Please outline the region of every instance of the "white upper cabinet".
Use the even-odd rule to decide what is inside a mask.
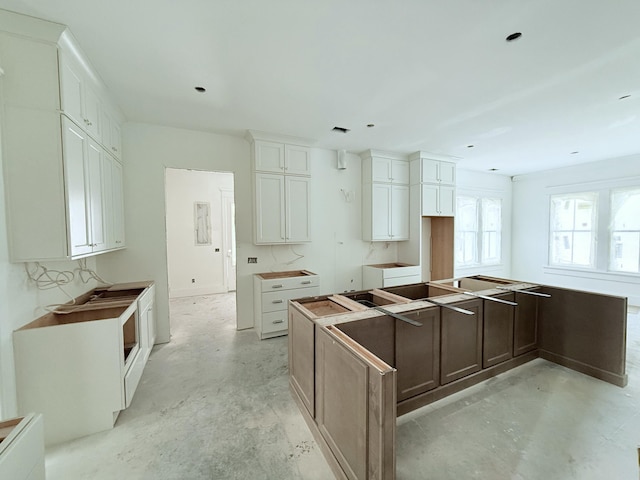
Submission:
[[[291,175],[300,175],[309,176],[311,173],[310,148],[303,146],[260,140],[255,140],[254,145],[254,171],[258,172],[273,173],[281,173]]]
[[[456,196],[455,184],[456,178],[456,164],[452,162],[427,158],[423,152],[417,152],[411,155],[411,171],[412,181],[415,177],[420,179],[420,194],[421,200],[420,211],[422,216],[444,216],[451,217],[455,216]]]
[[[122,118],[117,108],[110,102],[106,89],[64,26],[0,10],[0,57],[5,74],[2,79],[3,93],[1,97],[3,114],[2,140],[8,239],[10,257],[12,262],[49,261],[78,258],[125,246],[109,242],[112,237],[125,238],[122,230],[115,233],[114,208],[122,212],[122,181],[114,182],[110,163],[115,160],[114,152],[103,145],[101,122],[103,108],[107,106],[118,129]]]
[[[410,164],[404,156],[383,152],[370,151],[362,153],[363,219],[363,239],[369,241],[403,241],[409,239],[409,183]]]
[[[104,147],[109,153],[117,158],[117,159],[122,160],[121,144],[121,131],[119,123],[112,114],[110,114],[107,107],[103,106],[101,112],[101,141]]]
[[[101,132],[100,125],[100,99],[87,79],[82,69],[69,55],[62,51],[59,56],[60,66],[61,104],[62,111],[96,139],[99,140]]]
[[[455,177],[456,167],[455,163],[423,158],[421,160],[421,169],[422,173],[421,178],[421,183],[440,183],[450,185],[455,185]]]
[[[311,242],[310,211],[311,197],[310,193],[311,151],[308,146],[300,145],[300,141],[291,138],[248,131],[248,137],[252,144],[252,150],[254,185],[254,243],[258,245],[265,244],[287,244]]]

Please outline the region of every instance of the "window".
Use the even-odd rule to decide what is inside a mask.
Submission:
[[[610,253],[609,270],[619,272],[640,273],[640,188],[633,189],[620,189],[611,191],[611,214],[610,237]]]
[[[493,198],[484,198],[464,196],[458,196],[456,210],[456,250],[455,254],[456,266],[460,267],[478,265],[498,264],[501,260],[501,226],[502,204],[501,199]]]
[[[598,194],[594,192],[584,193],[556,195],[551,197],[550,227],[550,248],[549,261],[551,265],[574,266],[595,268],[595,248],[597,224],[596,218]]]

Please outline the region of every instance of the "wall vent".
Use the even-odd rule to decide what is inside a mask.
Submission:
[[[334,126],[336,127],[333,127],[332,131],[336,132],[345,133],[349,132],[351,130],[343,127]]]

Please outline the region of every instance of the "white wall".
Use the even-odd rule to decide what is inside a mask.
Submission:
[[[640,154],[628,157],[613,159],[527,175],[515,177],[513,185],[513,233],[512,274],[514,278],[545,284],[623,296],[627,296],[631,304],[640,305],[640,275],[622,275],[603,272],[589,272],[584,270],[555,268],[548,267],[549,223],[549,195],[623,186],[640,186]]]
[[[166,215],[169,293],[170,298],[219,293],[226,292],[224,273],[224,261],[222,211],[222,190],[233,191],[233,174],[181,169],[166,169]],[[210,222],[211,245],[195,245],[194,202],[207,202],[210,206]]]
[[[15,382],[15,371],[13,355],[12,332],[40,316],[46,313],[42,306],[67,302],[69,299],[58,289],[42,291],[37,289],[28,279],[23,263],[11,264],[9,260],[5,207],[4,186],[2,171],[2,161],[0,156],[0,419],[17,415],[16,387]],[[94,280],[85,285],[77,275],[72,283],[64,287],[66,292],[73,297],[77,296],[96,286]],[[78,267],[77,262],[51,262],[43,263],[48,269],[57,270],[72,271]],[[95,260],[88,259],[87,264],[89,268],[95,269]],[[31,269],[36,267],[31,263]]]
[[[97,261],[100,274],[118,281],[153,280],[157,283],[158,342],[168,342],[170,337],[167,288],[168,282],[166,250],[164,174],[166,167],[233,172],[235,181],[237,257],[237,291],[238,325],[240,329],[253,327],[253,274],[268,271],[308,269],[321,275],[320,291],[326,293],[361,288],[361,264],[393,261],[397,258],[394,244],[370,244],[361,240],[361,187],[360,159],[355,155],[348,155],[346,170],[336,170],[336,151],[312,148],[312,244],[290,246],[255,246],[252,242],[252,182],[249,143],[242,138],[152,125],[131,123],[124,126],[123,139],[127,250],[102,255]],[[247,264],[247,257],[258,257],[258,264]],[[341,190],[350,193],[351,202],[347,201]]]
[[[465,195],[472,196],[498,198],[502,199],[502,262],[498,265],[475,267],[455,268],[454,273],[455,277],[479,274],[484,274],[496,277],[511,278],[512,267],[511,263],[512,253],[512,238],[511,234],[512,220],[512,182],[510,177],[493,173],[479,172],[457,169],[456,194],[461,196]]]

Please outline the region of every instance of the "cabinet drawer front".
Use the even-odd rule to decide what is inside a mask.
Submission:
[[[284,330],[288,330],[288,310],[284,310],[280,311],[267,313],[262,316],[262,334],[266,334]]]
[[[381,269],[383,278],[386,279],[402,277],[413,276],[419,276],[421,272],[421,266],[405,266],[407,267],[385,268]]]
[[[143,372],[145,364],[143,351],[139,350],[130,367],[125,375],[124,380],[125,402],[125,408],[129,407]]]
[[[310,287],[312,288],[298,288],[281,291],[267,292],[262,294],[262,312],[272,312],[276,311],[287,310],[288,306],[288,300],[310,296],[318,295],[318,288]]]
[[[319,276],[315,275],[311,275],[309,276],[300,276],[269,280],[265,280],[261,282],[262,288],[262,292],[270,292],[302,288],[315,287],[319,286]],[[300,296],[306,296],[305,294]]]

